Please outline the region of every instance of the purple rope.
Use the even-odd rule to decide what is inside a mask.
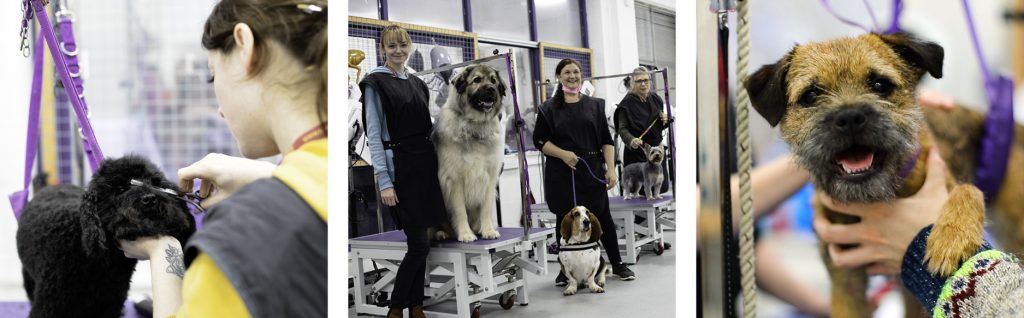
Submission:
[[[903,9],[903,4],[902,0],[893,0],[893,12],[889,28],[886,32],[886,34],[893,34],[901,31],[900,20]]]
[[[973,46],[977,56],[984,79],[986,83],[990,82],[992,78],[982,51],[975,27],[971,11],[966,0],[961,1],[963,7],[969,30],[971,35]],[[986,90],[990,97],[993,96],[994,92]]]
[[[531,203],[532,193],[529,180],[528,163],[525,156],[526,149],[523,134],[522,127],[519,123],[523,122],[518,101],[518,96],[515,81],[514,71],[511,60],[511,51],[505,55],[506,66],[508,71],[509,86],[515,111],[516,123],[516,132],[518,136],[517,145],[519,149],[517,156],[521,174],[524,184],[521,185],[524,197],[523,204],[526,220],[524,230],[524,241],[528,237],[532,213]],[[574,201],[575,199],[575,190],[574,192]]]
[[[853,26],[860,28],[869,33],[873,31],[870,28],[848,19],[838,14],[831,6],[828,0],[820,0],[821,4],[824,6],[827,11],[840,21],[848,25]]]
[[[579,160],[579,162],[583,163],[587,169],[589,173],[593,178],[601,183],[606,185],[608,184],[606,180],[597,177],[593,172],[588,163],[584,160]],[[576,206],[576,201],[575,178],[575,169],[571,169],[572,185],[573,198],[574,206]]]

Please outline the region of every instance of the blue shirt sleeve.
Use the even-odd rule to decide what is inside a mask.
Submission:
[[[390,139],[385,128],[387,124],[385,119],[382,115],[382,107],[379,96],[371,86],[366,86],[364,93],[364,108],[366,112],[366,121],[367,139],[371,156],[371,160],[378,183],[378,187],[381,191],[393,187],[391,175],[393,164],[391,160],[392,155],[390,150],[385,150],[382,143],[382,136],[386,139]]]

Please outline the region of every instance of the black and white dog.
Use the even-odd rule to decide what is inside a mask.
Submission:
[[[601,225],[596,216],[585,207],[577,206],[564,216],[561,222],[561,235],[564,241],[561,245],[558,256],[562,271],[568,278],[568,284],[563,294],[567,296],[575,294],[580,283],[584,283],[594,293],[604,293],[605,279],[610,270],[608,264],[601,256],[601,251],[598,242],[602,234]]]
[[[120,317],[137,260],[125,257],[118,245],[118,241],[168,234],[178,239],[183,246],[195,230],[195,221],[183,199],[176,194],[176,186],[165,178],[162,172],[146,159],[136,156],[127,156],[122,158],[104,160],[86,189],[68,184],[41,189],[24,209],[16,235],[18,255],[22,263],[25,290],[32,305],[30,317]],[[175,253],[177,262],[170,262],[176,272],[183,272],[184,268],[180,261],[181,251],[168,251],[168,257]]]

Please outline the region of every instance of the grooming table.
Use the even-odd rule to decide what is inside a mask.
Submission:
[[[427,262],[425,296],[424,307],[428,317],[479,317],[479,306],[485,299],[496,297],[502,308],[509,309],[517,302],[521,305],[528,305],[526,270],[542,277],[547,274],[547,256],[546,241],[554,236],[554,228],[530,228],[527,240],[523,240],[524,232],[522,228],[498,228],[501,238],[494,240],[479,239],[471,243],[463,243],[451,239],[435,243],[431,248]],[[350,272],[355,273],[354,296],[356,314],[386,315],[388,308],[381,306],[388,296],[382,293],[393,289],[398,267],[407,250],[405,234],[401,231],[391,231],[383,233],[350,239]],[[457,308],[456,313],[433,311],[431,305],[449,300],[454,297]],[[367,279],[367,261],[371,261],[383,269],[373,273],[378,279]]]
[[[675,214],[674,199],[671,194],[663,194],[661,199],[651,200],[641,199],[625,200],[621,197],[609,197],[609,207],[612,218],[620,230],[619,247],[622,254],[623,262],[634,264],[638,261],[639,249],[645,245],[653,243],[654,252],[660,256],[664,250],[664,227],[675,228],[675,220],[667,218],[667,214]],[[551,212],[546,203],[531,205],[532,215],[532,223],[534,227],[541,227],[543,222],[557,222],[555,214]],[[639,224],[633,222],[636,215],[646,219]]]
[[[31,306],[28,301],[0,301],[0,317],[9,318],[21,318],[28,317]],[[138,318],[143,316],[136,311],[134,304],[131,300],[126,300],[124,308],[122,312],[121,318]]]

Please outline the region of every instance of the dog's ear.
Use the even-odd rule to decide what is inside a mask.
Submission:
[[[107,236],[99,217],[98,210],[102,205],[99,201],[101,198],[92,191],[88,191],[85,195],[79,211],[79,222],[81,229],[81,242],[86,255],[93,255],[103,252],[107,249]]]
[[[599,241],[603,232],[600,222],[597,217],[594,213],[588,211],[588,216],[591,222],[591,236],[589,241],[593,242],[594,241]]]
[[[466,68],[456,76],[453,80],[453,84],[458,94],[464,94],[468,85],[468,81],[466,78],[469,74],[473,72],[472,66]]]
[[[499,96],[506,96],[506,92],[508,88],[504,79],[499,72],[496,72],[498,81],[497,85]]]
[[[918,71],[916,78],[920,78],[926,72],[936,78],[942,78],[942,72],[944,56],[944,49],[939,45],[933,42],[921,40],[905,32],[894,33],[896,34],[884,35],[878,35],[895,53],[911,67]]]
[[[574,207],[562,218],[561,222],[560,231],[561,237],[567,241],[572,235],[572,228],[574,225],[572,214],[578,209]]]
[[[784,115],[787,107],[788,101],[786,89],[786,79],[792,54],[792,51],[776,63],[762,66],[758,71],[751,75],[745,80],[744,85],[748,93],[752,105],[759,114],[766,119],[773,128],[780,122]]]

